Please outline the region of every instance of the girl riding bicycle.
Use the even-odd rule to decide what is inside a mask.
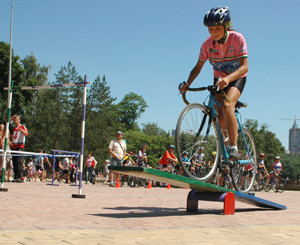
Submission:
[[[228,133],[231,148],[229,152],[229,158],[234,161],[240,158],[240,155],[237,148],[237,141],[238,125],[234,111],[235,106],[244,88],[246,81],[246,77],[248,69],[247,50],[246,42],[242,34],[232,30],[230,11],[228,7],[216,7],[218,8],[213,8],[205,14],[204,21],[204,25],[208,27],[210,35],[203,44],[200,51],[198,62],[192,70],[186,83],[181,87],[180,92],[186,92],[187,90],[199,74],[204,64],[208,60],[212,64],[214,72],[214,83],[226,93],[227,98],[222,97],[219,93],[216,98],[223,106],[216,108],[218,112],[220,125],[224,132]]]

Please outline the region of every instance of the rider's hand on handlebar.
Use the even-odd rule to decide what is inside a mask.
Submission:
[[[183,82],[179,84],[178,88],[181,94],[186,93],[190,85],[191,84],[185,83],[187,82]]]

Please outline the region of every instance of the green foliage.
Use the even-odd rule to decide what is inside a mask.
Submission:
[[[110,141],[116,137],[116,132],[121,129],[125,126],[119,122],[120,113],[116,107],[113,103],[116,99],[110,95],[110,87],[107,85],[105,77],[102,79],[98,76],[91,86],[89,90],[87,98],[86,119],[86,126],[85,149],[86,153],[91,151],[92,153],[98,161],[98,166],[104,166],[104,160],[110,158],[108,151],[108,146]]]
[[[288,178],[292,180],[298,180],[299,182],[300,176],[300,154],[295,155],[291,154],[287,154],[281,157],[281,162],[283,165],[283,169],[282,174],[283,172],[284,177]]]
[[[150,135],[156,136],[160,135],[161,136],[166,136],[168,135],[166,131],[159,127],[157,123],[146,123],[142,124],[143,127],[142,132],[147,135],[152,136]]]
[[[257,154],[262,153],[264,153],[266,157],[265,158],[265,163],[268,170],[272,170],[272,165],[275,160],[276,155],[280,155],[279,156],[284,154],[284,148],[281,143],[278,139],[275,134],[268,130],[268,126],[265,124],[259,125],[258,121],[257,120],[253,120],[247,119],[243,126],[249,130],[253,136],[256,147],[256,150]]]
[[[143,97],[132,92],[129,92],[131,93],[125,95],[123,99],[119,102],[118,107],[119,111],[121,112],[120,117],[120,121],[124,123],[126,127],[127,130],[132,129],[133,129],[133,125],[143,112],[145,112],[145,108],[148,107]]]
[[[8,87],[9,67],[10,45],[4,42],[0,42],[0,64],[1,62],[0,71],[0,107],[2,118],[7,115],[7,97],[8,91],[3,88]],[[24,71],[19,62],[19,56],[15,56],[12,50],[12,69],[11,73],[12,75],[11,79],[13,82],[14,86],[21,86],[23,78]],[[23,91],[16,91],[13,96],[12,105],[12,114],[20,114],[22,110],[24,103],[27,103],[26,99],[23,95]]]
[[[124,137],[127,141],[127,147],[128,151],[133,151],[136,155],[144,142],[148,145],[147,151],[148,163],[148,164],[153,167],[157,168],[158,167],[158,163],[160,158],[168,148],[170,144],[174,144],[174,137],[163,136],[159,135],[146,135],[143,133],[138,131],[130,130],[124,133]]]

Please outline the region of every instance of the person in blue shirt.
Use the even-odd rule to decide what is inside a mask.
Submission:
[[[187,153],[185,152],[183,152],[181,157],[183,161],[183,162],[186,166],[190,164],[190,162],[187,156]]]

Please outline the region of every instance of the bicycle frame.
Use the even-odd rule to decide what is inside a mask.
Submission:
[[[218,134],[220,145],[222,152],[223,157],[225,164],[230,164],[229,158],[229,154],[228,149],[226,149],[225,143],[222,134],[221,128],[219,124],[217,113],[215,106],[221,106],[222,104],[216,100],[214,95],[210,93],[209,99],[208,106],[206,106],[209,110],[211,116],[215,123]],[[242,134],[243,140],[245,144],[248,153],[249,159],[250,160],[239,160],[238,163],[244,165],[251,163],[253,158],[250,154],[249,148],[246,142],[244,133],[242,127],[242,126],[238,117],[238,112],[239,111],[235,110],[235,114],[238,124],[238,128],[239,130]]]

